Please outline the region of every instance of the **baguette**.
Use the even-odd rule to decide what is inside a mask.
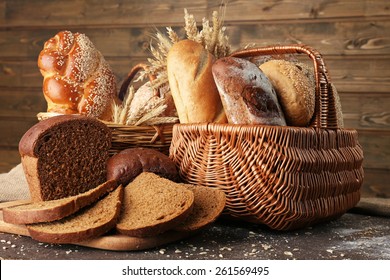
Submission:
[[[169,51],[167,57],[167,71],[169,84],[180,122],[181,123],[196,123],[209,122],[226,123],[226,118],[222,103],[211,72],[211,68],[215,60],[212,54],[205,49],[201,44],[191,40],[181,40],[173,45]]]

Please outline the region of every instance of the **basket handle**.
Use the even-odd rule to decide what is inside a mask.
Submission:
[[[246,49],[233,52],[230,56],[242,58],[259,56],[260,55],[270,55],[293,54],[306,54],[313,61],[316,85],[315,92],[315,112],[310,124],[311,127],[322,128],[338,128],[338,123],[334,97],[326,66],[320,53],[314,49],[308,46],[300,44],[295,44],[291,45],[275,46],[252,48],[254,49]]]
[[[125,95],[131,82],[139,71],[142,70],[147,70],[148,66],[147,65],[143,63],[138,63],[140,64],[136,64],[130,71],[127,76],[127,77],[122,84],[118,95],[119,99],[123,101]],[[157,78],[153,75],[149,75],[149,79],[151,82]],[[158,89],[154,89],[154,94],[155,96],[159,96],[160,93],[159,93]]]

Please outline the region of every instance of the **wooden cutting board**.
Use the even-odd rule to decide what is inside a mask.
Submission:
[[[127,235],[117,234],[106,235],[78,243],[72,243],[75,245],[100,249],[116,251],[131,251],[149,249],[183,239],[191,235],[188,233],[176,232],[172,231],[158,235],[160,236],[142,238],[126,236]],[[0,232],[15,234],[26,236],[30,236],[26,226],[22,225],[17,225],[4,222],[3,219],[2,209],[12,206],[28,203],[30,201],[24,200],[23,200],[0,203]]]

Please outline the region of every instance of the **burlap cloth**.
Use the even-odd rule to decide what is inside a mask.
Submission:
[[[7,173],[0,174],[0,202],[7,201],[17,200],[22,199],[29,199],[30,195],[26,179],[23,170],[21,163]]]
[[[21,163],[7,173],[0,174],[0,202],[16,200],[25,199],[29,199],[30,195],[26,179],[23,170]],[[351,211],[356,213],[369,215],[386,216],[390,216],[390,198],[362,197],[360,201]]]

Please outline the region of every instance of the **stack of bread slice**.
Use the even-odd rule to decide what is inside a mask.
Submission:
[[[3,218],[6,223],[25,224],[31,237],[41,242],[54,243],[78,243],[87,241],[103,235],[124,235],[139,238],[146,238],[155,237],[172,232],[184,232],[189,234],[197,231],[214,222],[223,211],[225,204],[225,194],[217,189],[172,182],[153,173],[144,172],[139,175],[127,186],[118,185],[113,181],[109,181],[99,186],[81,194],[60,199],[28,203],[3,209]]]

